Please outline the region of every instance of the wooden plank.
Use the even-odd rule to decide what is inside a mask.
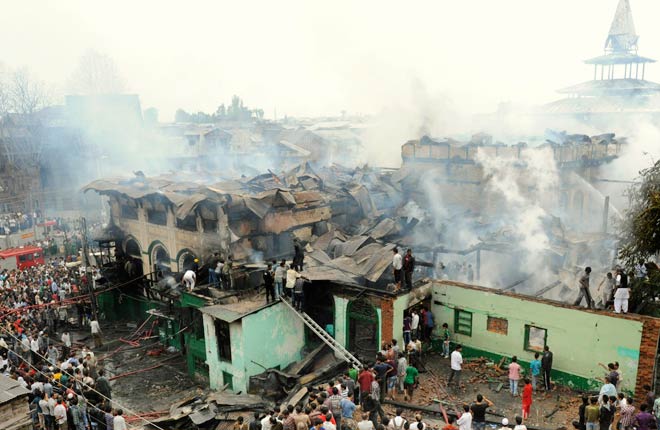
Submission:
[[[306,387],[302,387],[288,400],[287,404],[295,406],[296,405],[300,402],[307,396],[308,392],[308,388]]]
[[[305,371],[308,366],[314,362],[316,358],[327,346],[325,343],[321,343],[318,347],[313,350],[308,354],[301,360],[293,365],[286,373],[293,374],[299,374]]]

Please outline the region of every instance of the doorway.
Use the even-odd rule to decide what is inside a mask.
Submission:
[[[356,300],[350,301],[347,307],[348,333],[348,349],[362,361],[372,361],[376,355],[378,349],[378,317],[376,309],[368,300],[361,298]]]

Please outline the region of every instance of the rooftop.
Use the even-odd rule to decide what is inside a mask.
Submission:
[[[274,305],[280,302],[273,302],[266,304],[261,296],[256,295],[251,297],[243,298],[235,303],[219,304],[200,308],[199,310],[203,313],[210,315],[214,318],[222,320],[231,323],[260,310]]]
[[[625,314],[618,314],[607,310],[591,309],[573,305],[553,300],[497,289],[467,284],[455,281],[445,280],[432,280],[433,285],[443,285],[452,286],[479,291],[489,294],[502,295],[517,298],[521,300],[545,304],[563,308],[595,314],[605,315],[617,318],[642,322],[652,320],[657,320],[657,318],[643,315],[629,313]]]
[[[651,93],[660,91],[660,84],[649,81],[638,79],[608,79],[604,80],[593,80],[584,82],[579,84],[564,88],[557,92],[567,94],[578,94],[585,96],[623,95],[627,95],[632,92],[641,93]]]
[[[0,375],[0,404],[6,403],[18,398],[29,395],[30,391],[25,388],[17,381],[3,375]]]

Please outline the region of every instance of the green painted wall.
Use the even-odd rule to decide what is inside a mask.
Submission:
[[[164,307],[163,303],[126,295],[121,295],[117,289],[100,294],[97,298],[99,309],[105,321],[132,320],[140,324],[149,317],[148,310]],[[190,332],[179,333],[181,328],[179,322],[165,318],[160,318],[157,328],[161,343],[166,346],[173,346],[180,351],[184,348],[181,342],[183,337],[186,347],[186,357],[188,373],[193,377],[196,372],[206,376],[206,369],[195,367],[195,357],[204,361],[206,356],[204,343],[204,339],[194,337]],[[206,300],[184,292],[179,303],[176,303],[177,307],[191,307],[196,308],[209,304]],[[150,329],[152,319],[144,328]]]
[[[432,310],[436,319],[436,327],[447,321],[452,332],[453,340],[467,347],[464,351],[466,355],[489,355],[494,358],[517,355],[525,365],[533,358],[533,353],[524,350],[525,324],[547,329],[547,343],[554,355],[553,378],[580,388],[597,388],[602,384],[594,379],[604,377],[604,371],[596,363],[618,361],[621,366],[624,390],[634,391],[642,330],[642,322],[615,317],[611,314],[598,314],[531,301],[508,295],[491,293],[450,284],[434,283],[432,297]],[[472,336],[455,334],[454,313],[456,308],[472,312]],[[508,319],[508,335],[486,331],[488,315]]]
[[[204,314],[204,327],[206,343],[206,361],[209,368],[209,376],[211,388],[216,389],[221,388],[225,383],[223,379],[223,371],[233,375],[233,383],[234,391],[247,391],[249,377],[263,372],[265,368],[278,367],[283,368],[293,362],[301,359],[301,352],[305,344],[303,323],[283,303],[278,303],[242,318],[230,324],[230,337],[232,358],[231,362],[219,359],[214,320],[210,315]]]

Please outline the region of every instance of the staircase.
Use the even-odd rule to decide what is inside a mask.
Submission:
[[[308,315],[306,313],[297,311],[288,300],[282,298],[282,302],[297,316],[301,319],[306,326],[313,332],[338,355],[352,367],[358,369],[362,367],[362,363],[331,336]]]

